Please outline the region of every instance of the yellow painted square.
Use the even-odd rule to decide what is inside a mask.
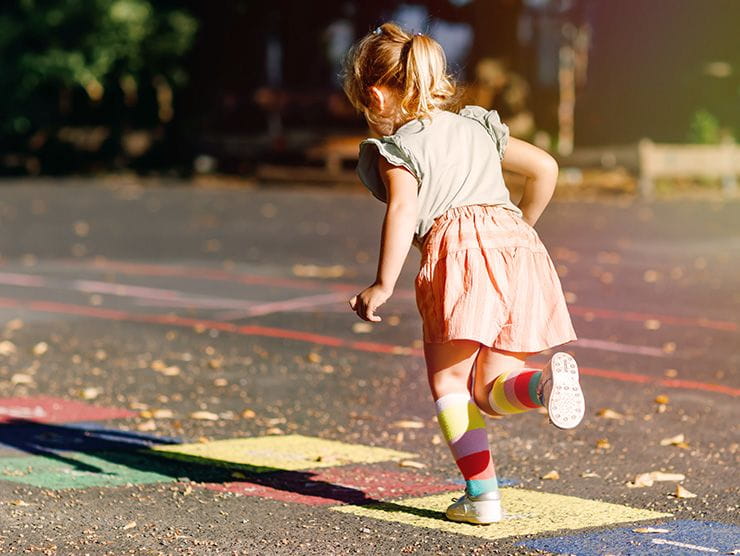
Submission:
[[[639,509],[621,505],[563,495],[512,488],[501,489],[504,518],[501,522],[484,526],[452,522],[446,519],[444,511],[452,501],[450,493],[363,506],[337,506],[330,509],[340,512],[404,524],[490,539],[530,535],[560,530],[571,530],[667,517],[671,514]]]
[[[285,435],[221,440],[204,443],[153,446],[152,450],[162,455],[181,459],[194,460],[202,463],[246,467],[251,471],[260,472],[279,470],[301,470],[336,466],[357,463],[372,463],[413,457],[414,454],[383,448],[352,444],[301,435]]]

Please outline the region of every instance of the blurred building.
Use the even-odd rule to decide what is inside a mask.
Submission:
[[[241,0],[231,3],[192,3],[191,8],[202,20],[202,31],[193,61],[193,90],[209,127],[242,131],[268,128],[265,115],[253,101],[254,90],[275,84],[294,96],[283,107],[285,124],[344,126],[345,120],[320,111],[321,100],[338,90],[339,56],[350,42],[384,20],[394,18],[412,28],[431,33],[448,47],[452,69],[464,80],[475,80],[477,62],[487,58],[498,60],[504,68],[524,77],[531,90],[529,102],[537,126],[554,133],[557,127],[559,49],[563,42],[563,24],[588,25],[591,31],[586,80],[577,90],[575,126],[576,144],[627,143],[643,136],[676,141],[683,140],[695,112],[703,107],[715,112],[718,119],[737,129],[738,74],[740,50],[735,25],[740,19],[740,1],[717,0],[699,5],[693,0],[603,2],[596,0],[436,0],[422,2],[329,0],[319,5],[281,0],[269,3]]]

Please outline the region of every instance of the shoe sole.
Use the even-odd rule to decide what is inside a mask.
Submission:
[[[572,429],[580,423],[585,413],[585,400],[579,382],[578,366],[574,358],[567,353],[559,352],[554,355],[550,363],[552,372],[552,388],[548,404],[548,412],[551,423],[559,429]]]
[[[461,522],[468,523],[476,525],[488,525],[494,523],[500,522],[502,518],[500,516],[489,519],[478,519],[473,517],[453,516],[447,513],[446,516],[450,521],[457,522]]]

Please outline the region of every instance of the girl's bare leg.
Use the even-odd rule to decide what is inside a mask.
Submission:
[[[484,419],[480,411],[471,398],[468,388],[470,376],[480,348],[480,343],[467,340],[456,340],[439,344],[425,343],[424,349],[427,365],[429,382],[435,402],[440,429],[466,482],[466,493],[477,500],[487,499],[496,512],[501,510],[498,501],[498,486],[488,442]],[[448,509],[448,516],[452,519],[464,519],[456,516],[460,508]],[[488,515],[489,522],[495,519]]]
[[[445,343],[424,343],[424,350],[429,384],[435,401],[443,396],[452,393],[463,393],[468,391],[468,383],[480,346],[478,342],[466,340],[453,340]]]

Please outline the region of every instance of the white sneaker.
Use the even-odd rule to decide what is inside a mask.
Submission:
[[[554,354],[547,366],[543,369],[542,376],[537,391],[541,401],[548,411],[550,422],[555,426],[561,429],[570,429],[576,427],[583,418],[585,410],[585,400],[579,382],[578,367],[574,358],[569,354],[562,352]]]
[[[446,517],[452,521],[464,522],[483,525],[498,522],[502,519],[502,512],[499,492],[495,491],[481,495],[477,497],[471,497],[466,493],[446,509]]]

